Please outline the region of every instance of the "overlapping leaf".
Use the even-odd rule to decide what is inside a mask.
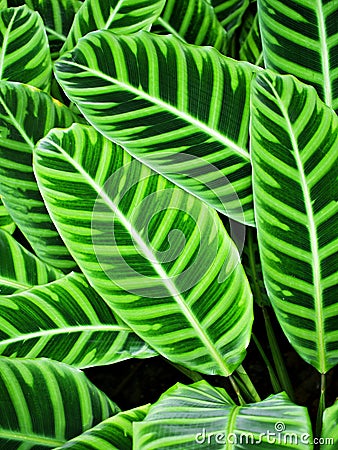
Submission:
[[[76,119],[70,110],[44,92],[29,86],[10,82],[0,82],[0,128],[2,138],[0,142],[0,191],[4,204],[38,256],[46,262],[58,268],[65,269],[74,268],[75,264],[58,234],[47,212],[34,177],[32,165],[32,151],[37,141],[45,135],[51,128],[68,126]]]
[[[34,287],[24,292],[0,297],[0,352],[2,356],[35,358],[46,357],[81,368],[99,365],[110,364],[130,358],[147,358],[156,354],[120,320],[115,318],[110,309],[103,300],[88,284],[82,275],[73,273],[49,284]]]
[[[118,412],[119,408],[94,386],[90,383],[82,372],[64,364],[48,360],[13,359],[0,357],[0,396],[1,400],[0,429],[0,448],[9,449],[19,448],[32,449],[55,448],[62,445],[70,439],[77,436]]]
[[[259,75],[254,83],[252,105],[252,145],[253,177],[256,219],[264,279],[270,299],[275,309],[280,323],[288,338],[302,357],[323,373],[338,363],[337,302],[338,297],[337,280],[338,267],[337,252],[338,241],[337,234],[338,223],[337,192],[338,165],[337,161],[338,139],[338,119],[335,113],[321,102],[313,88],[301,83],[291,76],[279,76],[268,71]]]
[[[59,55],[60,48],[64,45],[73,22],[76,13],[82,5],[82,2],[77,0],[26,0],[26,5],[38,12],[42,18],[44,23],[48,38],[50,49],[52,59],[56,59]]]
[[[52,68],[48,41],[42,20],[38,13],[31,10],[26,6],[15,8],[10,8],[0,11],[0,80],[7,80],[16,81],[29,84],[44,90],[48,89],[51,80]]]
[[[47,265],[37,258],[23,247],[10,235],[0,229],[0,255],[1,259],[0,270],[0,295],[7,295],[26,290],[34,286],[49,283],[61,277],[62,273],[55,269]],[[13,313],[17,312],[13,310]],[[31,324],[26,325],[31,326]]]
[[[262,45],[260,34],[259,25],[259,17],[257,13],[253,16],[246,17],[246,27],[242,27],[240,38],[240,45],[239,56],[241,60],[247,61],[256,65],[261,66],[264,64]]]
[[[336,400],[334,404],[330,407],[326,409],[323,414],[323,426],[321,436],[322,441],[320,448],[322,450],[329,450],[336,449],[338,441],[338,429],[337,425],[338,421],[338,401]]]
[[[75,16],[75,19],[63,48],[62,51],[71,50],[76,44],[81,37],[92,31],[100,29],[110,29],[119,34],[131,34],[143,29],[148,29],[160,14],[165,4],[165,0],[152,0],[150,3],[143,0],[85,0],[82,6]]]
[[[316,0],[293,0],[286,2],[282,0],[258,0],[261,34],[262,36],[265,66],[283,74],[290,73],[306,83],[314,86],[322,100],[331,108],[338,112],[338,3],[334,1]]]
[[[234,32],[240,25],[244,14],[249,5],[249,0],[209,0],[214,9],[219,21],[227,32],[230,38]]]
[[[92,449],[119,450],[131,450],[133,447],[133,423],[142,421],[149,409],[149,405],[145,405],[128,411],[119,412],[114,416],[102,422],[95,427],[87,431],[81,435],[67,442],[64,446],[60,447],[55,450],[67,449],[82,450],[90,445]]]
[[[248,150],[249,103],[250,81],[256,69],[251,65],[223,57],[213,49],[184,45],[174,37],[152,35],[144,31],[132,36],[118,36],[108,31],[93,32],[80,41],[74,51],[62,57],[56,65],[56,76],[69,98],[74,101],[89,122],[107,137],[120,144],[140,160],[189,192],[238,221],[254,224],[251,188],[251,168]]]
[[[63,131],[54,130],[41,140],[36,150],[34,162],[35,171],[42,194],[51,215],[73,256],[94,287],[128,325],[157,351],[171,360],[201,372],[228,375],[237,367],[243,358],[250,334],[252,315],[252,302],[251,293],[234,244],[227,234],[215,211],[199,200],[180,189],[136,160],[132,160],[130,155],[91,128],[74,124],[70,129]]]
[[[224,390],[220,388],[214,388],[203,381],[190,386],[178,384],[162,395],[159,401],[152,406],[145,420],[134,425],[134,439],[138,450],[154,450],[160,448],[187,449],[196,450],[203,448],[227,449],[232,448],[247,450],[257,446],[266,449],[298,449],[311,450],[311,425],[306,408],[293,404],[284,393],[272,396],[260,402],[239,407],[230,402]]]
[[[212,46],[225,54],[227,49],[227,33],[219,21],[212,6],[208,0],[167,0],[165,6],[159,19],[159,23],[164,27],[167,32],[178,36],[188,43],[198,45],[208,45]]]

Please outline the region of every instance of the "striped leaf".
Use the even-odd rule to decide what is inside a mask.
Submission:
[[[5,231],[11,234],[15,231],[16,226],[9,214],[6,208],[0,199],[0,229]]]
[[[337,428],[338,420],[338,400],[336,400],[334,404],[330,407],[325,410],[323,414],[323,426],[321,436],[322,440],[320,448],[322,450],[336,450],[338,441],[338,426]]]
[[[62,52],[73,49],[81,37],[92,31],[100,29],[112,30],[116,33],[121,34],[130,34],[144,29],[148,29],[151,25],[159,16],[165,4],[165,0],[152,0],[150,3],[143,0],[85,0],[81,8],[77,13],[69,34],[62,50]]]
[[[26,0],[26,4],[32,9],[38,12],[42,18],[44,23],[45,29],[47,33],[49,44],[52,59],[57,59],[61,48],[66,40],[74,19],[76,13],[82,5],[82,2],[75,0]]]
[[[76,261],[94,287],[125,322],[158,352],[172,361],[201,372],[229,375],[243,359],[250,335],[252,316],[252,301],[250,289],[239,260],[238,252],[214,210],[130,157],[128,153],[106,139],[92,128],[75,124],[69,130],[53,130],[37,146],[34,162],[35,171],[42,194],[54,222]]]
[[[174,37],[152,35],[144,31],[132,36],[118,36],[108,31],[93,32],[81,40],[75,50],[61,58],[56,64],[56,76],[69,98],[74,101],[90,123],[108,138],[121,145],[131,154],[176,184],[237,221],[254,224],[251,185],[251,168],[248,145],[250,81],[256,69],[247,63],[241,63],[222,56],[214,49],[184,45]]]
[[[167,0],[164,8],[158,22],[166,31],[184,40],[184,42],[197,45],[208,45],[212,46],[221,52],[225,54],[227,50],[227,33],[219,21],[212,6],[208,0]]]
[[[68,449],[74,448],[73,450],[93,449],[116,450],[131,450],[133,447],[133,423],[142,421],[149,409],[149,405],[145,405],[128,411],[119,412],[114,416],[102,422],[98,425],[79,436],[69,441],[64,445],[55,450]]]
[[[26,6],[6,9],[0,11],[0,79],[22,82],[39,88],[45,90],[49,88],[52,72],[52,67],[51,60],[47,38],[42,19],[37,12],[32,11]]]
[[[0,254],[1,258],[0,271],[0,291],[1,295],[7,295],[26,290],[34,286],[49,283],[61,277],[62,273],[55,269],[47,265],[37,258],[23,247],[10,235],[0,229]],[[11,312],[16,314],[16,310]]]
[[[101,297],[88,284],[82,275],[72,273],[47,285],[34,287],[24,292],[0,297],[0,352],[1,356],[33,358],[47,357],[80,368],[110,364],[130,358],[145,358],[156,355],[153,351],[131,331],[129,327],[116,318]]]
[[[264,62],[263,55],[262,45],[259,27],[259,17],[257,13],[253,16],[249,15],[246,19],[246,27],[243,27],[241,31],[240,38],[241,46],[240,44],[239,56],[241,60],[247,61],[258,66],[263,66]]]
[[[290,0],[286,2],[282,0],[258,0],[260,23],[263,46],[265,66],[282,74],[289,73],[306,83],[314,86],[322,100],[331,108],[338,111],[338,7],[337,1],[319,0]]]
[[[178,383],[162,395],[159,401],[152,406],[144,421],[134,424],[134,439],[138,450],[153,450],[165,448],[197,450],[201,448],[224,449],[237,449],[250,450],[255,447],[274,450],[279,449],[295,449],[311,450],[311,424],[306,408],[296,405],[289,400],[285,393],[271,396],[265,400],[254,404],[245,405],[240,407],[230,403],[224,390],[220,388],[213,388],[204,381],[189,386],[185,386]]]
[[[1,407],[0,422],[0,448],[7,449],[34,449],[55,448],[61,446],[70,439],[81,434],[119,411],[116,405],[92,384],[87,379],[81,371],[61,363],[44,359],[37,360],[23,359],[13,359],[0,357],[0,389]]]
[[[218,19],[228,34],[229,38],[233,35],[234,31],[241,25],[243,15],[248,7],[250,2],[249,0],[209,0],[214,9]]]
[[[32,151],[37,141],[43,137],[51,128],[68,126],[76,119],[70,110],[45,93],[29,86],[10,82],[0,82],[0,128],[2,135],[0,143],[0,192],[3,201],[11,216],[25,236],[40,259],[58,268],[65,269],[74,268],[75,264],[58,234],[47,212],[34,177],[32,165]]]
[[[259,75],[254,83],[252,103],[252,146],[253,178],[256,218],[263,273],[268,294],[277,314],[280,323],[289,340],[303,358],[324,374],[338,362],[337,303],[338,296],[337,281],[338,261],[336,256],[338,240],[337,233],[338,224],[337,191],[338,166],[337,161],[338,139],[338,119],[335,113],[323,104],[312,87],[303,84],[291,76],[280,76],[268,71]]]

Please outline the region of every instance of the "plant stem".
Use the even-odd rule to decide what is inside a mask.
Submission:
[[[278,393],[282,390],[281,386],[272,365],[266,355],[263,348],[254,334],[252,334],[252,338],[264,362],[266,366],[269,373],[270,379],[273,389],[274,393]]]
[[[236,369],[236,373],[245,385],[252,398],[255,402],[259,402],[262,400],[261,399],[254,386],[249,376],[242,365],[241,365]]]
[[[230,376],[228,377],[231,384],[238,398],[240,406],[245,404],[245,401],[241,394],[239,389],[236,383],[236,382],[232,376]]]
[[[263,306],[262,308],[265,324],[268,339],[270,347],[276,370],[282,389],[287,393],[290,399],[294,401],[294,393],[288,373],[285,365],[284,360],[277,341],[271,322],[267,308]]]
[[[193,381],[193,382],[197,382],[202,380],[204,379],[200,373],[193,371],[178,364],[170,362],[171,361],[166,360],[167,362],[178,370]]]
[[[321,374],[321,379],[320,396],[317,414],[316,423],[316,428],[315,432],[318,439],[321,435],[322,426],[323,422],[323,413],[325,409],[325,400],[326,382],[326,378],[325,374]]]

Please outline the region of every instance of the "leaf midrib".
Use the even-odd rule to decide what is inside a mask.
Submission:
[[[10,32],[12,28],[14,22],[18,13],[18,9],[16,9],[11,19],[4,35],[3,43],[0,55],[0,80],[1,80],[3,76],[4,66],[4,61],[8,43]]]
[[[274,94],[287,126],[295,156],[297,167],[300,175],[302,191],[304,196],[306,215],[308,218],[308,228],[309,232],[312,258],[312,269],[314,289],[314,303],[316,312],[315,316],[316,330],[318,346],[319,360],[319,365],[323,373],[326,371],[325,356],[325,344],[324,339],[325,333],[323,312],[322,308],[323,300],[321,282],[321,274],[320,270],[318,240],[317,231],[310,193],[307,183],[298,145],[297,140],[288,113],[280,96],[273,85],[270,80],[264,77],[265,81],[271,88]]]
[[[127,90],[139,97],[166,110],[185,121],[200,129],[211,137],[220,142],[225,146],[229,147],[242,157],[245,161],[250,162],[250,156],[248,151],[239,146],[234,142],[225,136],[189,114],[180,110],[176,107],[166,102],[159,98],[150,96],[149,94],[144,91],[138,89],[131,85],[109,76],[101,72],[75,62],[69,60],[61,63],[73,66],[91,74],[108,82],[116,85],[125,90]],[[82,105],[80,104],[73,98],[79,109],[82,110]],[[63,85],[62,81],[56,73],[56,77],[61,85]],[[70,93],[68,97],[73,97]],[[82,112],[86,115],[84,111]],[[120,142],[124,145],[122,141]]]
[[[172,281],[171,281],[155,255],[147,246],[143,239],[132,225],[108,196],[96,182],[84,169],[84,168],[67,153],[65,152],[63,148],[46,137],[46,142],[57,149],[63,156],[82,176],[113,212],[124,227],[132,235],[134,240],[156,272],[167,289],[169,294],[176,302],[192,327],[195,331],[203,344],[209,352],[209,354],[217,364],[224,376],[229,376],[230,373],[223,359],[217,351],[209,336],[205,331],[191,310],[187,306],[183,297]]]
[[[31,444],[47,446],[53,448],[64,445],[67,441],[66,439],[62,440],[62,441],[58,439],[41,435],[25,432],[19,431],[14,431],[6,430],[0,427],[0,439],[6,439],[9,441],[16,441],[26,443],[31,443]]]
[[[330,72],[329,63],[329,57],[327,37],[325,30],[326,30],[324,17],[324,13],[323,9],[322,0],[316,0],[317,6],[316,10],[317,14],[318,21],[319,35],[321,51],[321,60],[324,82],[324,100],[326,104],[331,108],[333,107],[333,101]]]

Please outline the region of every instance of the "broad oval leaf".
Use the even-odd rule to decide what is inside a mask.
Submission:
[[[337,254],[338,236],[337,180],[338,176],[337,154],[338,148],[338,119],[335,113],[319,99],[314,89],[300,82],[291,76],[280,76],[268,71],[259,75],[253,85],[252,110],[252,146],[253,180],[257,230],[264,279],[268,294],[284,332],[299,354],[323,374],[338,362],[337,345],[338,341],[337,326],[338,315],[337,304],[338,295],[337,280],[338,265]]]
[[[114,416],[102,422],[93,428],[87,431],[81,435],[69,441],[64,445],[55,450],[67,449],[82,450],[90,445],[92,449],[117,450],[131,450],[133,447],[133,424],[142,421],[145,417],[149,409],[150,404],[127,411],[123,411],[118,413]]]
[[[260,25],[265,63],[266,67],[283,74],[292,74],[302,81],[315,87],[322,100],[330,107],[338,112],[338,3],[334,1],[316,0],[291,0],[286,3],[282,0],[258,0]]]
[[[74,51],[61,58],[56,64],[56,77],[70,99],[74,101],[90,123],[108,138],[121,145],[131,154],[181,187],[237,221],[254,224],[251,185],[251,168],[248,145],[250,81],[256,68],[247,63],[241,63],[222,56],[215,49],[184,45],[173,36],[158,36],[143,32],[130,36],[118,36],[108,31],[98,31],[90,34],[81,40]]]
[[[209,45],[215,48],[226,55],[227,45],[227,33],[221,24],[218,20],[214,9],[208,0],[167,0],[158,22],[167,32],[175,35],[188,43],[198,45]]]
[[[100,29],[110,29],[116,33],[123,34],[130,34],[144,29],[148,29],[160,14],[165,4],[165,0],[152,0],[150,3],[143,0],[85,0],[85,1],[76,15],[72,26],[66,41],[62,49],[62,52],[73,49],[81,37],[92,31]]]
[[[38,13],[31,10],[26,6],[15,8],[11,8],[0,11],[0,79],[20,82],[28,84],[44,90],[49,89],[52,73],[52,67],[48,41],[42,20]]]
[[[3,201],[11,216],[33,248],[39,258],[53,266],[66,270],[76,266],[69,253],[58,234],[48,214],[41,196],[33,173],[32,162],[32,152],[36,142],[40,139],[53,127],[66,127],[76,120],[75,115],[66,107],[45,93],[35,88],[18,83],[6,82],[0,82],[0,122],[1,138],[0,145],[0,191]]]
[[[285,393],[271,396],[261,402],[239,406],[230,403],[224,390],[220,388],[213,388],[204,381],[188,386],[177,384],[171,388],[162,395],[158,402],[151,406],[150,410],[144,421],[134,425],[134,436],[135,448],[142,450],[155,450],[161,448],[165,448],[197,450],[201,448],[224,449],[237,449],[250,450],[255,447],[274,450],[279,449],[299,449],[309,450],[313,448],[311,436],[311,423],[306,409],[291,402]]]
[[[235,245],[227,234],[216,212],[199,200],[180,189],[136,160],[132,160],[128,153],[89,127],[73,125],[69,130],[53,130],[38,145],[35,153],[34,166],[40,189],[52,218],[76,261],[94,287],[128,325],[157,351],[172,361],[201,372],[229,375],[243,359],[250,335],[252,316],[252,297]]]
[[[1,258],[0,271],[0,295],[7,295],[26,290],[34,286],[48,283],[60,278],[63,274],[57,270],[41,261],[28,251],[21,245],[10,235],[0,229],[0,254]]]
[[[34,358],[47,357],[80,368],[110,364],[130,358],[144,358],[155,356],[155,352],[148,347],[128,326],[114,316],[111,310],[100,296],[87,283],[83,275],[72,273],[58,280],[46,285],[38,286],[14,295],[0,296],[0,352],[1,356]]]
[[[84,374],[79,370],[58,362],[45,359],[36,360],[26,359],[15,359],[0,357],[0,391],[1,403],[0,426],[0,448],[19,448],[32,449],[55,448],[62,445],[67,441],[89,429],[118,412],[119,408],[104,394],[88,381]]]

